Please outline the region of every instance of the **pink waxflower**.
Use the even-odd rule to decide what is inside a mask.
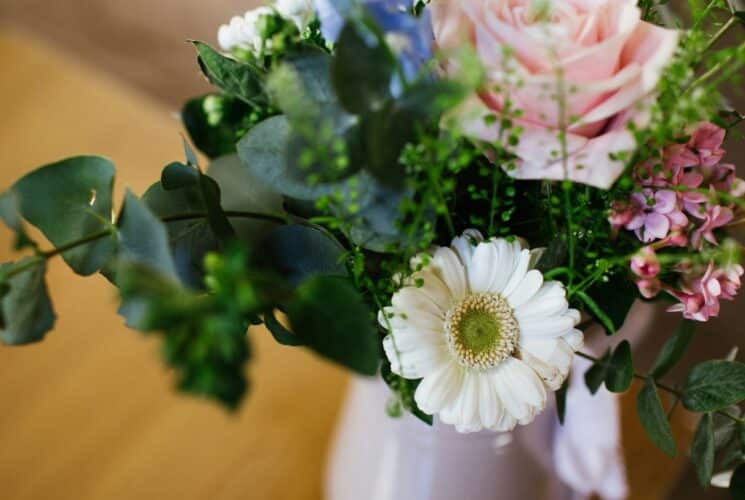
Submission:
[[[730,208],[719,205],[707,205],[702,215],[703,223],[693,231],[691,238],[691,244],[696,249],[700,249],[703,244],[703,239],[714,245],[718,245],[718,241],[713,233],[713,231],[728,224],[734,217],[733,211]]]
[[[739,264],[732,264],[714,270],[713,277],[719,281],[721,289],[721,298],[728,300],[733,300],[737,294],[741,285],[741,276],[745,273],[745,269]]]
[[[625,225],[626,229],[635,231],[638,238],[645,243],[666,238],[670,230],[685,227],[688,223],[688,219],[678,206],[678,198],[676,192],[668,190],[660,190],[656,191],[646,188],[639,192],[632,194],[631,198],[638,210],[637,214]]]
[[[709,122],[704,122],[697,127],[688,143],[688,147],[697,153],[701,165],[707,167],[718,164],[726,152],[721,147],[727,131]]]
[[[651,246],[644,246],[631,259],[631,269],[638,277],[647,279],[652,278],[656,278],[660,271],[661,267],[655,251]]]
[[[668,311],[675,312],[682,312],[685,318],[698,321],[708,321],[709,318],[718,316],[720,308],[719,298],[722,294],[722,289],[721,284],[714,272],[714,265],[711,261],[706,269],[704,275],[691,281],[689,285],[685,286],[680,290],[668,288],[668,292],[681,302],[668,308]]]

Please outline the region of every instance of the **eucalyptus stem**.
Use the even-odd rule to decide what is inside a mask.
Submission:
[[[704,47],[703,52],[708,51],[713,45],[717,43],[726,32],[734,25],[739,21],[733,14],[729,19],[710,39],[706,46]]]
[[[280,215],[245,211],[224,211],[224,214],[229,218],[244,218],[264,220],[281,223],[287,223],[287,218]],[[208,218],[206,213],[186,213],[162,217],[160,221],[167,222],[175,222]]]
[[[691,91],[700,85],[713,76],[722,69],[730,63],[731,58],[727,58],[727,59],[720,61],[704,73],[697,78],[685,89],[684,94]],[[736,53],[739,53],[739,51],[745,50],[745,42],[743,42],[736,47]]]
[[[673,395],[679,400],[683,399],[683,394],[678,390],[665,384],[655,381],[655,386]],[[714,412],[719,414],[741,425],[745,425],[745,419],[732,414],[725,410],[718,410]],[[607,364],[607,361],[602,360],[592,355],[579,351],[575,354],[596,364]],[[649,377],[634,371],[633,377],[643,381],[648,381]]]

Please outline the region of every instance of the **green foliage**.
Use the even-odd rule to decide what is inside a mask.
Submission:
[[[264,69],[245,61],[240,61],[224,56],[203,42],[195,41],[193,43],[197,50],[200,66],[203,72],[210,82],[219,88],[229,96],[234,97],[253,107],[266,106],[266,96],[263,85]]]
[[[210,158],[217,158],[221,156],[236,153],[236,142],[256,123],[266,117],[267,112],[256,111],[239,99],[224,95],[210,94],[189,100],[182,109],[181,118],[191,140],[197,148]]]
[[[608,334],[613,334],[621,328],[634,302],[638,296],[638,291],[632,282],[620,274],[614,274],[606,281],[602,281],[591,287],[586,294],[592,299],[591,303],[585,302],[592,314],[602,323]]]
[[[381,376],[393,393],[393,398],[388,404],[388,412],[390,416],[395,417],[401,416],[404,410],[409,412],[425,424],[431,426],[433,425],[433,416],[425,413],[420,409],[416,403],[414,396],[416,390],[421,380],[414,380],[406,379],[395,374],[391,371],[390,364],[387,359],[384,359],[381,368]]]
[[[23,177],[11,189],[17,198],[20,214],[29,222],[40,229],[56,248],[96,234],[111,230],[112,192],[114,177],[114,166],[106,159],[98,157],[76,157],[43,167]],[[113,238],[101,238],[88,245],[72,248],[62,253],[63,258],[76,273],[83,275],[89,275],[101,269],[110,258],[114,250],[115,242]]]
[[[569,386],[569,382],[567,378],[562,385],[555,393],[557,416],[560,425],[564,425],[566,412],[566,405],[567,393]]]
[[[745,462],[736,468],[731,479],[729,491],[733,500],[740,500],[745,497]]]
[[[612,353],[609,350],[598,362],[593,364],[585,373],[584,378],[586,385],[591,394],[595,394],[607,377],[608,371],[608,362]]]
[[[685,353],[695,333],[695,322],[688,320],[681,320],[674,333],[666,342],[655,360],[650,373],[655,379],[659,379],[669,372],[682,357]]]
[[[731,405],[739,403],[745,399],[745,364],[735,362],[719,360],[710,360],[697,365],[689,372],[682,391],[683,395],[682,402],[687,409],[698,412],[709,412],[724,409]]]
[[[615,349],[608,363],[608,370],[605,379],[605,383],[608,390],[618,393],[625,392],[631,384],[634,371],[631,351],[631,347],[628,341],[624,340]]]
[[[305,344],[316,352],[357,372],[366,375],[376,375],[380,362],[380,343],[371,313],[359,294],[347,279],[330,276],[313,276],[299,285],[293,298],[287,305],[287,313],[293,331],[302,339]]]
[[[15,264],[3,264],[0,268],[0,340],[4,343],[10,345],[22,345],[42,340],[47,332],[54,326],[56,316],[53,310],[45,280],[46,264],[42,258],[32,257]],[[9,276],[11,269],[14,274]]]
[[[136,301],[142,308],[141,323],[137,326],[144,331],[160,332],[163,339],[163,353],[165,360],[178,372],[178,389],[218,400],[228,408],[237,408],[247,387],[244,370],[249,353],[246,331],[250,322],[247,317],[264,309],[272,299],[262,293],[261,280],[249,273],[245,252],[231,248],[224,255],[209,254],[205,262],[207,293],[196,292],[184,287],[176,280],[146,265],[126,260],[121,260],[117,273],[117,284],[124,301]]]
[[[645,431],[652,442],[661,450],[668,455],[673,456],[676,454],[676,448],[672,433],[672,430],[664,412],[657,390],[654,380],[649,377],[637,397],[637,410],[640,421]]]
[[[347,22],[340,33],[331,69],[332,79],[336,93],[345,109],[351,113],[360,115],[380,108],[390,97],[391,84],[397,63],[395,58],[385,42],[383,35],[373,21],[365,22],[361,19]]]
[[[277,227],[269,233],[261,244],[260,253],[266,257],[266,267],[273,270],[293,285],[297,285],[311,276],[317,274],[332,276],[346,276],[347,272],[343,262],[345,249],[332,235],[320,228],[308,225],[292,224]]]
[[[690,452],[691,459],[696,467],[697,474],[701,485],[707,487],[711,480],[714,465],[715,445],[712,415],[711,413],[706,413],[701,417],[694,436]]]
[[[303,340],[284,326],[275,316],[273,311],[267,311],[263,317],[265,326],[279,344],[289,346],[297,346],[304,345]]]
[[[0,218],[15,234],[14,250],[21,250],[28,247],[36,248],[36,243],[31,240],[24,228],[22,219],[20,216],[17,196],[12,191],[8,191],[0,195]]]

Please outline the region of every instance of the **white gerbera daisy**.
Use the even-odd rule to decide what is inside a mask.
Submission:
[[[394,294],[391,305],[379,314],[379,321],[389,332],[383,343],[393,372],[405,378],[422,380],[415,393],[416,404],[425,412],[438,415],[442,422],[455,425],[459,432],[472,432],[487,429],[505,431],[530,422],[545,408],[548,390],[557,390],[566,378],[575,352],[582,344],[582,333],[574,327],[580,320],[579,312],[569,308],[563,285],[556,281],[544,282],[540,271],[532,269],[541,253],[522,248],[520,242],[494,238],[487,241],[474,229],[453,240],[451,247],[438,247],[430,258],[418,258],[412,265],[413,274],[405,286]]]

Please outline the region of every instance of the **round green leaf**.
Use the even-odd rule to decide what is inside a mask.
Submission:
[[[111,228],[112,194],[114,175],[114,166],[109,160],[100,157],[84,156],[72,158],[40,168],[19,180],[11,189],[18,199],[20,212],[25,219],[40,229],[55,247],[60,247]],[[101,269],[110,258],[115,247],[114,237],[100,239],[64,252],[61,257],[80,275],[89,275]]]
[[[3,343],[11,345],[22,345],[42,340],[45,335],[54,325],[56,316],[53,310],[45,280],[46,268],[46,262],[33,257],[15,264],[5,264],[0,267],[0,276],[5,272],[11,269],[28,266],[26,270],[11,277],[7,282],[8,287],[0,302],[0,317],[2,321],[0,327],[0,339]]]
[[[364,375],[375,375],[380,362],[380,345],[372,314],[356,289],[344,278],[317,275],[303,282],[296,290],[296,295],[288,304],[287,311],[292,329],[302,340],[305,344],[319,354]]]

